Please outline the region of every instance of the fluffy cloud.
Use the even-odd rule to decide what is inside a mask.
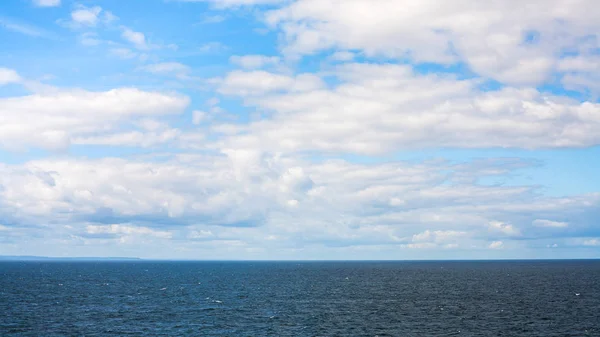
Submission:
[[[464,239],[469,235],[465,232],[455,231],[440,231],[442,230],[434,231],[427,230],[421,233],[413,235],[411,244],[406,244],[407,248],[436,248],[440,247],[445,248],[456,248],[460,247],[460,243],[464,243]]]
[[[503,235],[514,237],[519,236],[521,235],[520,231],[511,224],[509,224],[497,221],[493,221],[489,223],[489,227],[490,231],[499,233]]]
[[[285,151],[314,150],[371,154],[410,148],[441,147],[484,148],[494,147],[515,148],[557,148],[593,146],[600,143],[600,135],[596,132],[600,127],[600,105],[592,102],[581,102],[564,97],[545,94],[533,89],[504,88],[492,91],[480,91],[478,80],[460,80],[451,75],[418,75],[408,66],[385,64],[348,64],[338,67],[334,73],[341,82],[332,88],[325,88],[314,75],[300,75],[293,77],[261,71],[246,72],[234,71],[221,80],[219,89],[221,93],[245,97],[247,105],[253,106],[262,111],[272,112],[273,117],[238,129],[243,135],[229,139],[225,143]]]
[[[530,240],[545,239],[531,224],[534,219],[547,218],[558,212],[579,219],[568,235],[583,237],[593,234],[592,219],[580,216],[598,205],[600,196],[592,195],[559,199],[539,197],[520,187],[478,186],[473,179],[466,183],[462,177],[466,174],[483,174],[448,162],[416,163],[357,164],[336,160],[316,164],[294,158],[245,150],[228,150],[223,154],[205,155],[191,154],[154,156],[152,161],[109,158],[94,160],[77,158],[32,161],[21,165],[0,165],[0,215],[12,224],[6,232],[11,233],[21,230],[36,231],[47,236],[79,237],[86,242],[97,240],[115,240],[119,242],[146,238],[235,243],[244,247],[281,248],[324,246],[335,247],[392,246],[408,249],[480,249],[502,247],[490,233],[502,236],[502,242],[520,234]],[[520,227],[492,221],[499,216],[506,218]],[[498,173],[509,162],[497,161]],[[146,128],[157,128],[148,120]],[[57,230],[59,224],[70,227]]]
[[[495,241],[491,243],[490,243],[488,247],[491,249],[500,249],[504,247],[504,245],[502,241]]]
[[[187,97],[171,93],[148,92],[133,88],[122,88],[101,92],[93,92],[81,90],[61,90],[16,97],[0,98],[0,147],[14,150],[27,148],[32,146],[50,149],[64,149],[71,141],[73,137],[78,137],[111,131],[129,123],[133,120],[146,116],[158,116],[181,113],[190,102]]]
[[[131,43],[137,48],[141,50],[145,50],[149,48],[148,47],[145,35],[143,33],[134,31],[132,29],[125,27],[123,27],[122,37],[126,40]]]
[[[600,91],[600,56],[596,55],[578,55],[563,58],[559,63],[558,69],[565,74],[564,75],[561,80],[564,87],[571,90],[594,93],[597,96]]]
[[[356,56],[354,53],[346,51],[338,51],[331,55],[329,58],[334,61],[352,61],[355,57]]]
[[[595,2],[591,0],[581,0],[575,5],[568,0],[532,1],[521,11],[515,12],[514,8],[520,5],[516,0],[488,3],[471,0],[441,4],[427,1],[409,0],[343,0],[299,0],[267,14],[267,22],[282,29],[285,35],[284,51],[288,54],[312,54],[325,50],[337,48],[363,51],[367,56],[382,56],[400,59],[411,59],[417,62],[431,62],[445,64],[464,62],[474,71],[480,75],[513,84],[530,84],[544,82],[556,68],[561,53],[578,48],[581,40],[596,36],[599,26],[596,19]]]
[[[41,7],[53,7],[60,6],[61,4],[61,0],[33,0],[34,5]]]
[[[261,95],[269,93],[281,91],[304,92],[318,89],[324,86],[322,80],[317,76],[310,74],[305,74],[294,77],[257,70],[255,71],[234,71],[230,73],[223,79],[219,81],[215,80],[219,85],[219,91],[224,94],[245,96],[254,95]]]
[[[192,122],[195,126],[203,122],[202,121],[206,120],[208,114],[205,112],[197,110],[194,110],[192,114]]]
[[[11,69],[3,68],[0,67],[0,85],[4,85],[12,83],[17,83],[21,81],[21,78],[17,72]]]
[[[88,7],[82,5],[78,5],[75,10],[71,11],[71,21],[66,25],[68,25],[74,28],[83,27],[94,27],[101,23],[107,24],[117,19],[111,12],[104,10],[100,6]]]

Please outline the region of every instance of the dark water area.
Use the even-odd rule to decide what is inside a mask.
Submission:
[[[478,262],[160,262],[142,261],[112,262],[0,262],[0,336],[9,336],[325,336],[600,336],[600,261],[500,261]]]

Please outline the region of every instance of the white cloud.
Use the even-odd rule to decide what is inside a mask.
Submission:
[[[444,231],[440,230],[434,231],[426,230],[426,231],[413,235],[412,240],[413,243],[432,243],[436,245],[450,244],[455,245],[459,245],[455,242],[466,237],[468,233],[460,231]]]
[[[94,235],[95,234],[110,234],[130,236],[151,236],[159,238],[168,239],[172,238],[172,233],[165,231],[160,231],[145,227],[115,224],[110,225],[90,225],[86,226],[86,233]]]
[[[516,237],[514,236],[520,236],[521,234],[520,230],[516,228],[511,224],[504,223],[499,221],[492,221],[489,223],[489,227],[490,231],[500,233],[504,235]]]
[[[549,220],[537,219],[533,221],[533,225],[537,227],[561,228],[565,228],[569,226],[570,225],[566,222],[558,222]]]
[[[588,239],[583,241],[583,245],[586,246],[600,246],[600,239],[596,238],[592,238],[594,239]]]
[[[600,93],[600,57],[597,55],[578,55],[564,58],[559,63],[558,70],[564,73],[561,81],[565,88],[568,89],[578,91],[588,92],[596,96]]]
[[[140,32],[133,31],[132,29],[125,27],[123,27],[122,36],[124,39],[131,43],[138,49],[142,50],[146,50],[149,48],[147,44],[146,38],[144,34]]]
[[[34,37],[54,38],[54,35],[38,27],[33,26],[22,22],[18,22],[8,18],[4,17],[0,17],[0,27],[7,29],[7,30]]]
[[[197,110],[194,110],[192,114],[192,122],[194,125],[198,125],[208,118],[208,114],[205,112]]]
[[[379,0],[375,6],[371,0],[299,0],[267,13],[267,23],[280,28],[285,35],[284,53],[295,55],[313,54],[323,50],[336,49],[360,50],[368,56],[383,56],[400,59],[409,58],[417,62],[430,62],[446,64],[464,62],[474,71],[480,75],[513,84],[533,84],[542,82],[549,78],[557,63],[557,57],[564,50],[576,48],[582,39],[596,35],[600,27],[594,11],[588,11],[596,5],[594,0],[582,0],[575,6],[568,0],[533,1],[523,10],[517,13],[513,10],[521,3],[515,0],[485,3],[473,0],[440,4],[415,0]]]
[[[5,68],[0,67],[0,85],[4,85],[14,83],[18,83],[22,80],[18,73],[15,71],[11,69]]]
[[[41,7],[53,7],[60,6],[61,4],[61,0],[33,0],[34,5]]]
[[[517,221],[523,217],[543,218],[545,213],[581,212],[598,206],[600,195],[566,199],[539,198],[516,187],[458,185],[447,174],[448,170],[464,170],[448,163],[411,163],[355,164],[338,160],[332,160],[317,164],[281,155],[272,155],[255,151],[230,149],[221,154],[208,155],[192,154],[169,155],[153,152],[150,158],[126,159],[109,158],[99,159],[70,158],[38,160],[19,165],[0,165],[0,213],[19,228],[21,224],[52,222],[71,226],[75,234],[91,224],[97,234],[85,240],[103,240],[102,234],[111,234],[117,239],[126,236],[135,237],[137,232],[131,226],[172,233],[172,239],[193,237],[197,240],[232,240],[247,246],[267,248],[271,245],[290,248],[316,245],[353,246],[389,245],[401,248],[451,249],[487,246],[488,230],[486,219],[492,219],[500,213]],[[146,120],[139,125],[147,130],[160,130],[166,126],[156,121]],[[44,231],[56,230],[55,224],[36,229],[47,237],[54,235]],[[405,202],[391,207],[388,200],[402,196]],[[458,200],[452,190],[468,190]],[[265,237],[276,237],[271,244],[265,244]],[[504,224],[498,227],[503,231],[512,231]],[[454,186],[443,195],[443,186]],[[530,240],[535,239],[535,233],[527,233]],[[585,228],[585,223],[574,227]]]
[[[253,55],[246,55],[242,56],[234,55],[230,57],[230,62],[246,69],[257,69],[262,68],[269,65],[274,65],[280,62],[280,58],[275,56]]]
[[[70,20],[58,20],[58,23],[70,28],[75,29],[87,27],[87,28],[99,26],[97,24],[109,25],[119,18],[109,11],[105,10],[99,6],[88,7],[83,5],[77,5],[74,10],[70,14]]]
[[[340,51],[336,52],[330,56],[330,59],[336,61],[351,61],[355,58],[355,54],[351,52],[345,51]]]
[[[98,6],[88,8],[83,6],[82,6],[72,12],[71,13],[71,18],[74,23],[79,24],[85,26],[96,26],[99,20],[99,16],[102,11],[102,8]]]
[[[50,149],[63,149],[68,146],[72,137],[90,136],[95,133],[110,131],[133,119],[145,116],[152,116],[181,113],[190,102],[187,97],[171,93],[145,92],[134,88],[121,88],[102,92],[92,92],[80,90],[55,90],[50,92],[17,97],[0,98],[0,147],[14,150],[32,147],[40,147]]]
[[[595,72],[600,71],[600,56],[584,56],[578,55],[564,58],[560,61],[557,67],[559,71],[566,72]]]
[[[262,95],[273,92],[282,91],[302,92],[314,90],[323,87],[324,85],[320,78],[314,75],[309,74],[305,74],[294,77],[272,73],[264,71],[257,70],[255,71],[234,71],[229,74],[219,82],[219,91],[224,94],[245,96],[250,95]]]
[[[493,249],[500,249],[504,247],[504,245],[502,241],[495,241],[491,243],[490,243],[488,247],[488,248]]]
[[[181,131],[177,129],[173,129],[169,128],[164,130],[147,132],[135,131],[130,131],[108,134],[104,134],[100,136],[86,136],[73,138],[70,143],[77,145],[100,145],[119,146],[142,147],[144,148],[171,142],[179,138]]]
[[[112,12],[104,10],[103,13],[103,17],[102,19],[104,23],[108,25],[109,24],[115,21],[119,20],[119,17],[113,14]]]
[[[478,89],[478,80],[459,80],[450,75],[418,75],[409,66],[386,64],[352,64],[339,66],[334,73],[341,83],[327,89],[314,74],[302,74],[294,77],[261,71],[243,72],[234,70],[219,82],[220,93],[246,97],[246,104],[271,113],[273,118],[253,123],[240,129],[242,135],[224,140],[225,146],[253,146],[276,151],[292,151],[313,150],[373,154],[409,148],[444,147],[483,148],[495,147],[510,148],[554,148],[585,147],[600,144],[600,103],[580,102],[563,97],[542,93],[534,89],[520,89],[507,87],[499,90],[483,92]]]

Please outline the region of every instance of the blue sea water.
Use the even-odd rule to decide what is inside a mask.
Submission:
[[[477,262],[192,262],[113,261],[109,262],[0,262],[0,335],[49,336],[369,336],[600,336],[600,261],[499,261]]]

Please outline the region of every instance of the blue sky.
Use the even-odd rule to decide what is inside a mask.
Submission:
[[[0,10],[0,255],[91,256],[129,256],[171,259],[400,259],[593,258],[600,255],[600,101],[600,46],[595,2],[583,0],[577,6],[566,0],[534,1],[516,14],[517,0],[486,4],[476,1],[436,4],[413,0],[291,0],[81,0],[7,0]]]

